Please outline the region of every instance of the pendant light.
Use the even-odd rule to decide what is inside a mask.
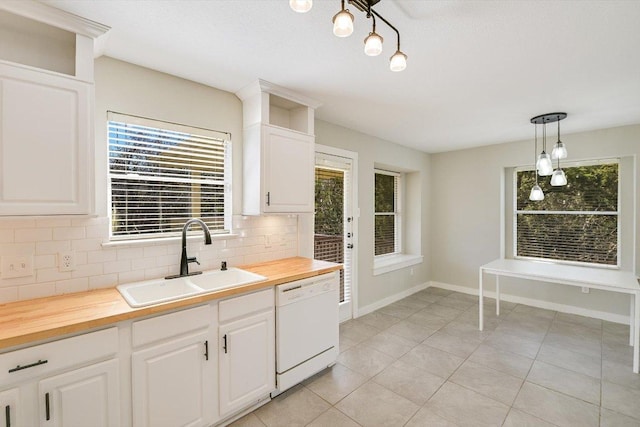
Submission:
[[[553,174],[553,168],[550,156],[546,152],[546,121],[543,125],[543,149],[539,156],[536,164],[536,168],[540,176],[548,176]]]
[[[292,10],[299,13],[305,13],[309,11],[312,7],[313,5],[313,1],[311,0],[289,0],[289,4]]]
[[[558,139],[552,151],[552,159],[563,159],[567,158],[568,153],[565,145],[560,139],[560,121],[562,119],[557,120],[558,125],[557,129],[558,135],[557,134]]]
[[[530,192],[529,199],[532,201],[540,201],[544,199],[544,193],[541,188],[538,184],[538,175],[537,170],[534,170],[535,180],[535,184],[532,188]],[[534,159],[538,158],[537,157],[537,124],[535,124],[535,131],[534,154]]]
[[[364,51],[366,55],[371,56],[378,56],[382,51],[383,38],[378,34],[376,33],[376,29],[375,16],[369,14],[368,17],[371,17],[373,21],[372,31],[364,40],[365,44]]]
[[[354,17],[349,11],[348,9],[345,9],[345,1],[343,0],[341,2],[341,11],[336,14],[333,18],[333,32],[335,36],[342,37],[348,37],[353,33],[354,27],[353,28]]]

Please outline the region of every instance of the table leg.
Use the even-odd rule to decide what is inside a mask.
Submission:
[[[481,267],[479,270],[479,330],[482,331],[483,329],[483,271]]]
[[[500,314],[500,290],[499,279],[499,275],[496,275],[496,316],[499,316]]]
[[[633,358],[633,373],[639,373],[639,355],[640,333],[640,292],[636,292],[635,295],[633,323],[634,321],[634,335]]]
[[[630,298],[630,309],[629,326],[630,324],[629,333],[629,346],[633,346],[634,342],[633,341],[635,325],[634,319],[635,307],[635,295],[631,293]]]

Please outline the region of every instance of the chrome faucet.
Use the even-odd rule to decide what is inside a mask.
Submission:
[[[193,261],[199,265],[196,257],[188,257],[186,247],[186,235],[189,227],[192,223],[196,223],[200,225],[204,233],[205,241],[205,245],[211,245],[211,237],[210,232],[206,224],[201,219],[193,218],[186,221],[182,231],[182,238],[181,240],[182,248],[180,264],[180,273],[177,275],[171,275],[164,278],[169,279],[187,276],[201,274],[201,271],[189,273],[188,268],[188,264]]]

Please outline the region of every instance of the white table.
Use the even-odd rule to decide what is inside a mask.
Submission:
[[[483,330],[483,273],[495,274],[496,278],[496,315],[499,315],[500,305],[499,277],[504,276],[535,280],[579,287],[584,287],[629,294],[630,298],[630,343],[633,347],[633,373],[639,373],[640,315],[640,286],[637,278],[632,272],[608,269],[567,265],[510,259],[498,259],[480,267],[479,272],[479,330]]]

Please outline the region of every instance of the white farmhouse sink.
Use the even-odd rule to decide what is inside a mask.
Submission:
[[[190,276],[186,279],[197,287],[207,291],[219,290],[227,288],[256,282],[266,280],[266,277],[244,270],[236,268],[229,268],[226,270],[216,270],[205,272],[201,275],[194,276]]]
[[[201,294],[205,294],[214,291],[266,280],[266,277],[236,268],[230,268],[224,271],[216,270],[204,272],[200,275],[188,276],[171,279],[159,279],[118,285],[117,289],[131,307],[141,307]]]
[[[173,300],[202,293],[201,289],[197,288],[183,278],[169,280],[165,279],[159,279],[140,282],[136,282],[117,286],[118,290],[130,306],[135,307],[140,307]]]

